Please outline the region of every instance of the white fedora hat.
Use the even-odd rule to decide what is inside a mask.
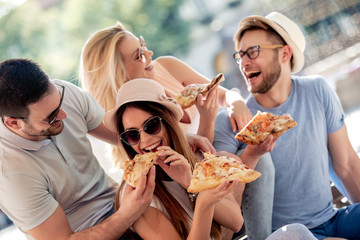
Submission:
[[[180,105],[176,103],[175,99],[167,97],[165,92],[161,85],[153,80],[149,79],[144,78],[131,80],[127,82],[121,86],[117,93],[116,102],[115,108],[109,111],[105,114],[103,122],[107,128],[115,132],[117,131],[115,116],[118,109],[123,105],[127,103],[134,102],[145,101],[159,103],[172,112],[177,121],[180,121],[183,115],[183,111]]]
[[[293,52],[292,67],[292,72],[294,73],[298,72],[303,68],[304,64],[304,52],[306,44],[304,36],[302,32],[298,26],[294,22],[284,15],[280,13],[276,12],[272,12],[265,17],[254,15],[250,16],[243,19],[239,24],[238,30],[234,37],[234,41],[239,41],[239,38],[244,30],[245,24],[250,21],[260,21],[268,25],[276,31],[284,40],[291,48]]]

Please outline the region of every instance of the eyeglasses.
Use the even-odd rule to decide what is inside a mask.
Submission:
[[[120,134],[120,139],[125,143],[128,145],[132,146],[138,144],[140,140],[141,136],[140,132],[143,131],[148,134],[150,135],[154,135],[158,134],[161,130],[162,126],[161,121],[161,117],[157,116],[156,116],[149,119],[143,124],[143,128],[142,130],[134,129],[127,130]]]
[[[139,60],[144,63],[146,62],[146,57],[144,52],[145,51],[143,50],[147,48],[146,43],[143,37],[144,36],[141,36],[139,37],[140,47],[138,51],[138,56],[136,60]]]
[[[261,48],[264,49],[274,49],[283,47],[283,45],[256,45],[258,46],[253,46],[249,47],[246,51],[239,51],[234,53],[233,56],[234,60],[237,64],[241,64],[241,62],[244,56],[245,56],[246,54],[249,59],[254,59],[258,57]]]
[[[60,101],[59,105],[48,117],[48,121],[36,120],[26,118],[22,117],[12,117],[15,118],[25,120],[29,120],[34,121],[46,123],[50,125],[52,125],[55,121],[60,110],[64,96],[65,88],[66,87],[61,85],[55,84],[58,88],[59,86],[61,90],[59,90],[60,97]]]

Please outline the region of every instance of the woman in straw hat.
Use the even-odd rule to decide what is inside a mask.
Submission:
[[[116,106],[113,110],[107,112],[104,118],[105,125],[110,129],[117,132],[129,158],[133,158],[137,154],[141,154],[151,151],[162,150],[157,161],[154,198],[152,203],[141,217],[132,225],[132,230],[145,239],[220,239],[221,225],[234,231],[239,231],[243,223],[243,219],[239,207],[231,193],[238,185],[238,181],[230,182],[226,181],[214,189],[206,190],[199,193],[195,202],[191,201],[186,191],[189,185],[196,159],[179,124],[183,111],[174,99],[167,97],[161,85],[149,79],[135,79],[124,84],[117,93]],[[120,195],[125,184],[123,183],[119,190]],[[243,185],[239,187],[243,189]]]
[[[81,55],[79,77],[81,79],[82,85],[97,101],[107,111],[115,106],[115,100],[117,91],[122,84],[132,79],[139,78],[149,78],[155,80],[163,86],[167,95],[173,98],[181,92],[185,86],[194,83],[209,83],[209,79],[200,74],[183,62],[176,58],[167,56],[152,60],[153,52],[147,49],[144,39],[141,36],[138,38],[124,28],[120,22],[115,25],[95,32],[87,41],[83,47]],[[180,121],[182,129],[190,133],[196,133],[199,135],[207,137],[211,142],[213,141],[214,125],[219,103],[221,107],[230,107],[231,114],[230,121],[234,131],[238,128],[240,129],[250,120],[252,116],[248,110],[241,96],[237,92],[228,90],[220,86],[217,91],[214,91],[208,95],[205,101],[200,96],[196,105],[184,110],[184,114]]]

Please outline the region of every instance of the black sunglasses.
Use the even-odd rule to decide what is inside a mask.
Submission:
[[[66,87],[58,84],[54,84],[61,88],[61,92],[59,91],[60,96],[60,101],[59,105],[48,117],[48,121],[39,120],[35,120],[22,117],[12,117],[15,118],[25,120],[35,121],[40,122],[46,123],[50,125],[52,125],[55,121],[60,110],[64,96],[65,88]]]
[[[140,132],[143,131],[148,134],[150,135],[154,135],[158,134],[161,130],[162,126],[161,122],[162,118],[158,116],[154,116],[146,121],[143,125],[143,129],[142,130],[134,129],[127,130],[121,133],[120,135],[120,139],[125,143],[128,145],[132,146],[138,144],[140,140],[141,136]]]

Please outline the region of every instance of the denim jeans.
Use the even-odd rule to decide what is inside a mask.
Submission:
[[[352,240],[360,239],[360,202],[352,205],[342,208],[330,219],[324,223],[314,228],[310,229],[310,230],[314,235],[317,239],[323,239],[327,237],[333,237],[344,238]]]
[[[245,226],[246,233],[249,240],[262,240],[269,236],[272,232],[272,221],[273,199],[274,193],[275,171],[273,163],[270,154],[266,152],[259,160],[255,170],[259,171],[262,175],[256,180],[250,183],[246,184],[245,190],[243,196],[242,204],[242,208]]]

